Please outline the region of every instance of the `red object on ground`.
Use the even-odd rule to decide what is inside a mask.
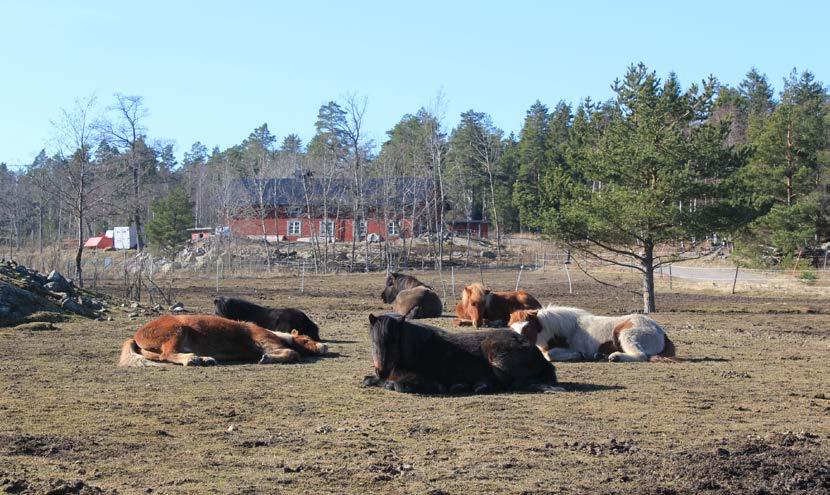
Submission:
[[[84,248],[89,249],[104,249],[109,248],[114,246],[113,239],[105,236],[98,236],[89,238],[84,245]]]

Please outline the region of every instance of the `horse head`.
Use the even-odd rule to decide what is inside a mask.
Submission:
[[[527,338],[529,341],[535,345],[539,334],[542,330],[541,324],[537,318],[538,310],[519,310],[511,313],[508,325],[512,330]]]
[[[389,314],[377,316],[369,314],[370,327],[369,332],[372,345],[372,353],[373,363],[377,376],[385,380],[397,366],[401,357],[401,343],[402,325],[405,320],[403,316]]]
[[[383,302],[388,304],[393,303],[399,291],[398,283],[398,279],[399,275],[397,272],[390,272],[387,276],[384,289],[381,294],[381,298]]]
[[[462,303],[470,320],[472,321],[472,325],[477,328],[483,324],[487,309],[488,297],[491,291],[478,282],[465,287],[462,297]]]
[[[230,311],[229,305],[229,301],[226,297],[217,296],[214,300],[214,315],[219,316],[224,316],[228,315]]]

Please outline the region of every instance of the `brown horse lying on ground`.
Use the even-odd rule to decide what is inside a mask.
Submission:
[[[434,292],[433,288],[424,284],[416,278],[408,275],[392,272],[387,276],[385,288],[381,295],[381,299],[386,303],[392,303],[394,312],[405,316],[410,319],[437,317],[441,316],[443,312],[443,305],[438,295]]]
[[[294,331],[290,334],[270,331],[251,323],[235,321],[220,317],[203,315],[168,315],[152,320],[140,328],[133,337],[124,342],[118,366],[130,366],[141,367],[166,362],[187,366],[200,365],[206,366],[215,364],[219,361],[257,362],[261,364],[296,362],[303,356],[325,354],[328,347]]]
[[[457,318],[453,321],[456,326],[472,326],[476,327],[488,324],[495,326],[501,326],[506,325],[512,312],[525,309],[536,309],[541,308],[541,304],[531,295],[524,290],[516,291],[493,292],[479,283],[474,283],[464,288],[461,302],[456,305]]]
[[[438,295],[426,286],[422,286],[404,290],[398,293],[393,303],[393,311],[404,316],[409,319],[440,317],[443,312],[443,305]]]
[[[374,373],[363,380],[365,386],[379,386],[391,390],[410,393],[482,393],[506,390],[528,390],[548,392],[563,391],[557,385],[555,369],[525,337],[505,329],[469,332],[449,332],[430,326],[408,322],[400,315],[369,315]]]
[[[384,289],[381,295],[381,298],[383,302],[388,304],[393,303],[399,292],[418,287],[425,287],[433,291],[433,288],[425,284],[413,276],[403,274],[396,272],[392,272],[387,275]]]

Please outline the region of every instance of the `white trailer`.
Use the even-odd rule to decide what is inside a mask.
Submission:
[[[113,227],[113,233],[114,247],[116,250],[133,249],[137,247],[137,236],[135,227]]]

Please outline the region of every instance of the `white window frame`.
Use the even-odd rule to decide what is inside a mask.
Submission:
[[[324,237],[331,238],[334,236],[334,230],[335,228],[334,221],[329,219],[323,219],[325,220],[320,220],[319,225],[319,229],[320,237]],[[324,225],[327,228],[324,231]]]
[[[288,221],[287,230],[287,235],[292,236],[302,236],[302,220],[296,219],[292,219]],[[296,232],[292,227],[297,226]]]
[[[391,237],[394,236],[400,236],[400,229],[396,221],[389,221],[386,226],[387,230],[387,236]]]

